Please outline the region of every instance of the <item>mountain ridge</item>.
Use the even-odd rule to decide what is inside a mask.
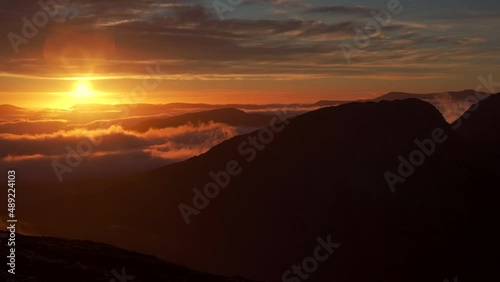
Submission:
[[[193,268],[228,275],[241,275],[257,280],[274,281],[295,262],[303,259],[314,246],[315,238],[330,235],[342,246],[310,281],[370,281],[381,275],[388,281],[442,281],[446,275],[460,275],[466,282],[475,273],[496,248],[492,241],[481,239],[474,231],[479,229],[492,235],[496,234],[481,222],[495,215],[481,211],[486,195],[495,200],[495,190],[482,189],[482,194],[476,195],[470,182],[495,183],[489,173],[499,165],[479,164],[484,158],[484,154],[475,149],[468,151],[461,150],[467,144],[457,135],[434,106],[417,98],[397,101],[359,102],[319,109],[296,117],[261,150],[255,150],[256,157],[249,162],[250,153],[240,154],[238,148],[252,137],[258,138],[260,131],[234,137],[191,159],[119,181],[93,181],[58,187],[59,199],[41,195],[36,202],[25,203],[34,209],[27,218],[32,222],[45,222],[40,231],[65,237],[83,236],[158,255],[170,261],[179,262]],[[436,128],[441,128],[448,138],[413,174],[397,185],[393,194],[383,176],[386,171],[398,172],[398,155],[406,156],[416,149],[415,140],[428,140]],[[230,179],[230,184],[186,225],[178,207],[182,202],[193,207],[193,188],[203,190],[205,185],[213,180],[209,172],[218,173],[224,169],[229,161],[237,161],[242,170],[241,174]],[[470,246],[471,237],[491,246],[491,251]],[[148,242],[133,241],[134,234],[150,234]],[[99,211],[98,215],[82,215],[85,205]],[[110,221],[123,227],[116,231],[108,229]],[[130,209],[147,210],[149,216],[138,215]],[[67,222],[67,229],[56,231],[60,221]],[[66,211],[56,218],[52,209]],[[381,268],[388,273],[371,272]]]
[[[469,108],[459,120],[455,121],[452,125],[460,135],[472,141],[485,145],[496,146],[500,145],[500,99],[500,95],[496,94],[497,95],[492,95]]]
[[[331,100],[325,99],[310,103],[282,103],[260,104],[236,104],[232,103],[226,104],[189,103],[176,102],[164,104],[150,104],[146,103],[130,104],[118,104],[114,105],[110,104],[98,104],[94,103],[90,104],[75,104],[69,109],[76,110],[85,110],[86,108],[94,110],[96,108],[103,108],[111,110],[119,106],[125,106],[131,108],[139,106],[156,106],[172,108],[219,108],[217,109],[226,108],[257,109],[262,108],[270,108],[286,106],[291,107],[303,107],[324,106],[328,106],[359,101],[374,101],[383,100],[388,98],[395,99],[393,96],[402,96],[397,99],[416,98],[430,98],[441,95],[451,95],[461,99],[474,94],[477,91],[469,89],[458,91],[451,91],[427,93],[419,93],[399,92],[395,91],[386,93],[371,99],[347,100]],[[3,105],[0,105],[0,107],[5,106],[14,107],[18,109],[28,109],[12,105],[7,104]]]
[[[271,118],[272,117],[260,114],[251,114],[235,108],[224,108],[222,109],[218,109],[193,113],[189,113],[177,116],[159,119],[157,118],[144,121],[133,127],[132,130],[144,132],[150,129],[154,129],[170,127],[177,127],[182,125],[191,124],[195,125],[206,124],[209,122],[222,123],[233,126],[262,127],[268,125]]]

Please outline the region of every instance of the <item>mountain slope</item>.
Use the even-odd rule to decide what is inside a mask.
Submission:
[[[187,114],[161,119],[153,119],[142,122],[133,128],[134,130],[144,132],[151,128],[157,128],[176,127],[188,124],[192,124],[196,125],[201,124],[205,124],[211,121],[218,123],[224,123],[233,126],[262,127],[267,126],[271,117],[259,114],[250,114],[240,110],[228,108],[230,109],[220,109]]]
[[[330,239],[342,245],[309,276],[308,281],[442,281],[446,278],[459,276],[461,281],[477,281],[486,277],[499,266],[494,259],[499,248],[495,238],[498,233],[491,224],[499,213],[492,201],[499,198],[495,188],[500,183],[494,172],[500,168],[498,158],[478,150],[463,150],[468,144],[456,134],[434,106],[419,100],[408,100],[374,103],[353,103],[317,110],[294,118],[264,146],[251,151],[249,144],[262,133],[257,132],[236,137],[222,143],[203,155],[142,175],[117,181],[92,181],[45,189],[40,194],[24,189],[19,192],[26,202],[22,217],[42,233],[68,237],[90,238],[158,255],[171,261],[180,262],[196,269],[269,281],[279,281],[287,270],[311,256],[317,245],[317,238]],[[236,161],[241,169],[241,174],[230,178],[230,183],[186,224],[179,210],[180,203],[193,206],[194,188],[202,190],[212,179],[209,172],[222,172],[231,161]],[[399,155],[407,159],[418,147],[414,141],[431,139],[436,129],[441,129],[446,142],[436,144],[435,151],[401,183],[397,183],[393,194],[384,176],[387,171],[398,173]],[[149,240],[137,240],[137,235],[146,236]],[[59,228],[61,222],[65,222],[65,228]]]
[[[500,95],[493,95],[473,106],[458,120],[453,125],[453,127],[457,128],[457,132],[462,136],[481,144],[494,145],[500,145]]]
[[[466,90],[462,91],[455,91],[426,94],[417,94],[393,92],[375,99],[377,101],[387,100],[388,101],[398,100],[410,98],[416,98],[433,104],[442,114],[449,123],[455,122],[459,117],[469,109],[476,100],[476,97],[483,97],[489,95],[489,94],[482,92],[477,92],[474,90]]]
[[[474,97],[488,95],[487,93],[479,92],[472,90],[465,90],[463,91],[453,91],[436,93],[422,94],[399,92],[392,92],[373,99],[365,100],[366,101],[392,101],[408,99],[417,99],[431,103],[439,110],[448,122],[453,122],[459,118],[474,102]],[[347,102],[329,101],[321,101],[316,104],[327,106],[332,106],[345,103]]]
[[[107,245],[88,241],[78,241],[44,237],[37,237],[17,235],[16,272],[15,281],[22,282],[29,281],[46,282],[63,281],[67,282],[110,281],[132,281],[136,282],[147,281],[188,281],[197,282],[208,281],[213,282],[218,281],[237,282],[249,281],[239,278],[227,278],[194,271],[184,267],[168,263],[155,257],[148,256]],[[0,272],[0,277],[7,279],[14,279],[13,275],[7,273],[4,266]],[[2,245],[2,253],[7,254],[7,249]],[[126,277],[131,279],[123,279]]]

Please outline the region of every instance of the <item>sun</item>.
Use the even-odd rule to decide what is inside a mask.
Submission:
[[[73,93],[72,91],[72,95],[78,98],[88,98],[93,96],[94,94],[91,83],[89,81],[83,80],[75,83]]]

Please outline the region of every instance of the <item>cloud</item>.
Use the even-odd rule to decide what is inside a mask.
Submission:
[[[68,152],[77,151],[82,158],[81,162],[65,179],[72,179],[102,177],[108,177],[141,172],[179,161],[204,153],[212,147],[236,135],[248,132],[255,129],[245,128],[238,128],[211,122],[203,125],[186,125],[175,128],[153,129],[143,133],[128,131],[117,125],[104,129],[89,130],[85,129],[63,130],[48,134],[0,134],[0,168],[16,168],[22,174],[29,175],[30,182],[37,182],[48,183],[57,181],[57,177],[52,169],[53,160],[68,166]]]
[[[58,131],[62,129],[67,125],[67,121],[63,120],[36,120],[32,121],[28,120],[22,120],[20,121],[11,121],[0,123],[0,133],[25,134],[39,134],[50,133]]]
[[[353,16],[364,17],[371,17],[371,11],[377,12],[378,10],[373,9],[361,6],[354,6],[354,7],[334,5],[324,6],[314,7],[306,11],[307,13],[316,14],[333,14]]]
[[[140,133],[131,131],[124,130],[121,126],[113,125],[108,128],[89,130],[80,128],[67,131],[60,130],[58,132],[46,134],[16,134],[6,133],[0,134],[0,156],[5,157],[11,155],[28,155],[41,154],[51,156],[64,151],[66,146],[76,147],[81,140],[103,140],[101,145],[95,147],[94,152],[101,152],[121,150],[128,150],[146,148],[150,146],[164,144],[168,142],[174,142],[182,146],[212,146],[221,141],[231,137],[237,134],[237,129],[228,126],[224,124],[210,123],[197,126],[191,125],[186,125],[174,128],[151,129],[144,133]],[[99,141],[93,141],[94,144]]]
[[[290,9],[297,12],[289,17],[270,18],[265,15],[219,21],[210,4],[201,4],[197,1],[104,1],[74,0],[69,9],[74,10],[73,17],[65,22],[56,21],[40,31],[39,35],[23,46],[20,54],[15,55],[6,39],[0,49],[0,60],[3,65],[3,76],[54,78],[77,76],[76,70],[82,71],[117,79],[143,77],[145,66],[158,61],[163,69],[169,72],[163,76],[168,80],[201,79],[205,80],[266,79],[303,79],[335,77],[369,77],[378,73],[370,68],[357,68],[356,63],[344,68],[346,60],[337,44],[355,36],[354,26],[364,26],[372,8],[357,6],[309,6],[300,1],[260,0],[249,1],[248,5],[268,3],[281,9]],[[384,73],[403,73],[409,69],[400,63],[407,62],[409,52],[420,54],[415,57],[425,60],[429,54],[448,49],[446,53],[456,61],[467,59],[462,50],[453,48],[459,39],[450,34],[451,40],[434,40],[432,47],[423,39],[439,37],[428,34],[433,25],[417,26],[399,19],[383,29],[385,42],[378,44],[382,47],[390,46],[389,50],[377,47],[377,42],[370,46],[370,58],[384,62],[391,60],[394,64],[384,66]],[[0,31],[6,34],[21,29],[21,17],[34,14],[37,5],[22,6],[10,0],[0,10],[5,16]],[[467,52],[475,52],[477,58],[490,59],[490,54],[477,47],[483,42],[479,36],[472,36],[461,43],[467,47]],[[345,15],[340,19],[322,19],[323,14]],[[439,73],[448,74],[447,68],[444,64]],[[403,37],[410,33],[416,33],[414,38]],[[251,9],[247,6],[241,6],[237,9]],[[400,52],[389,52],[397,47]]]
[[[243,3],[247,5],[248,5],[268,3],[272,5],[277,7],[298,8],[306,8],[311,6],[310,4],[300,0],[248,0]]]

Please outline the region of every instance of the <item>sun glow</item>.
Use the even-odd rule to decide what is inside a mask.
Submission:
[[[77,98],[88,98],[93,96],[94,94],[91,83],[89,81],[83,80],[85,81],[79,81],[74,85],[74,89],[72,93],[73,96]]]

